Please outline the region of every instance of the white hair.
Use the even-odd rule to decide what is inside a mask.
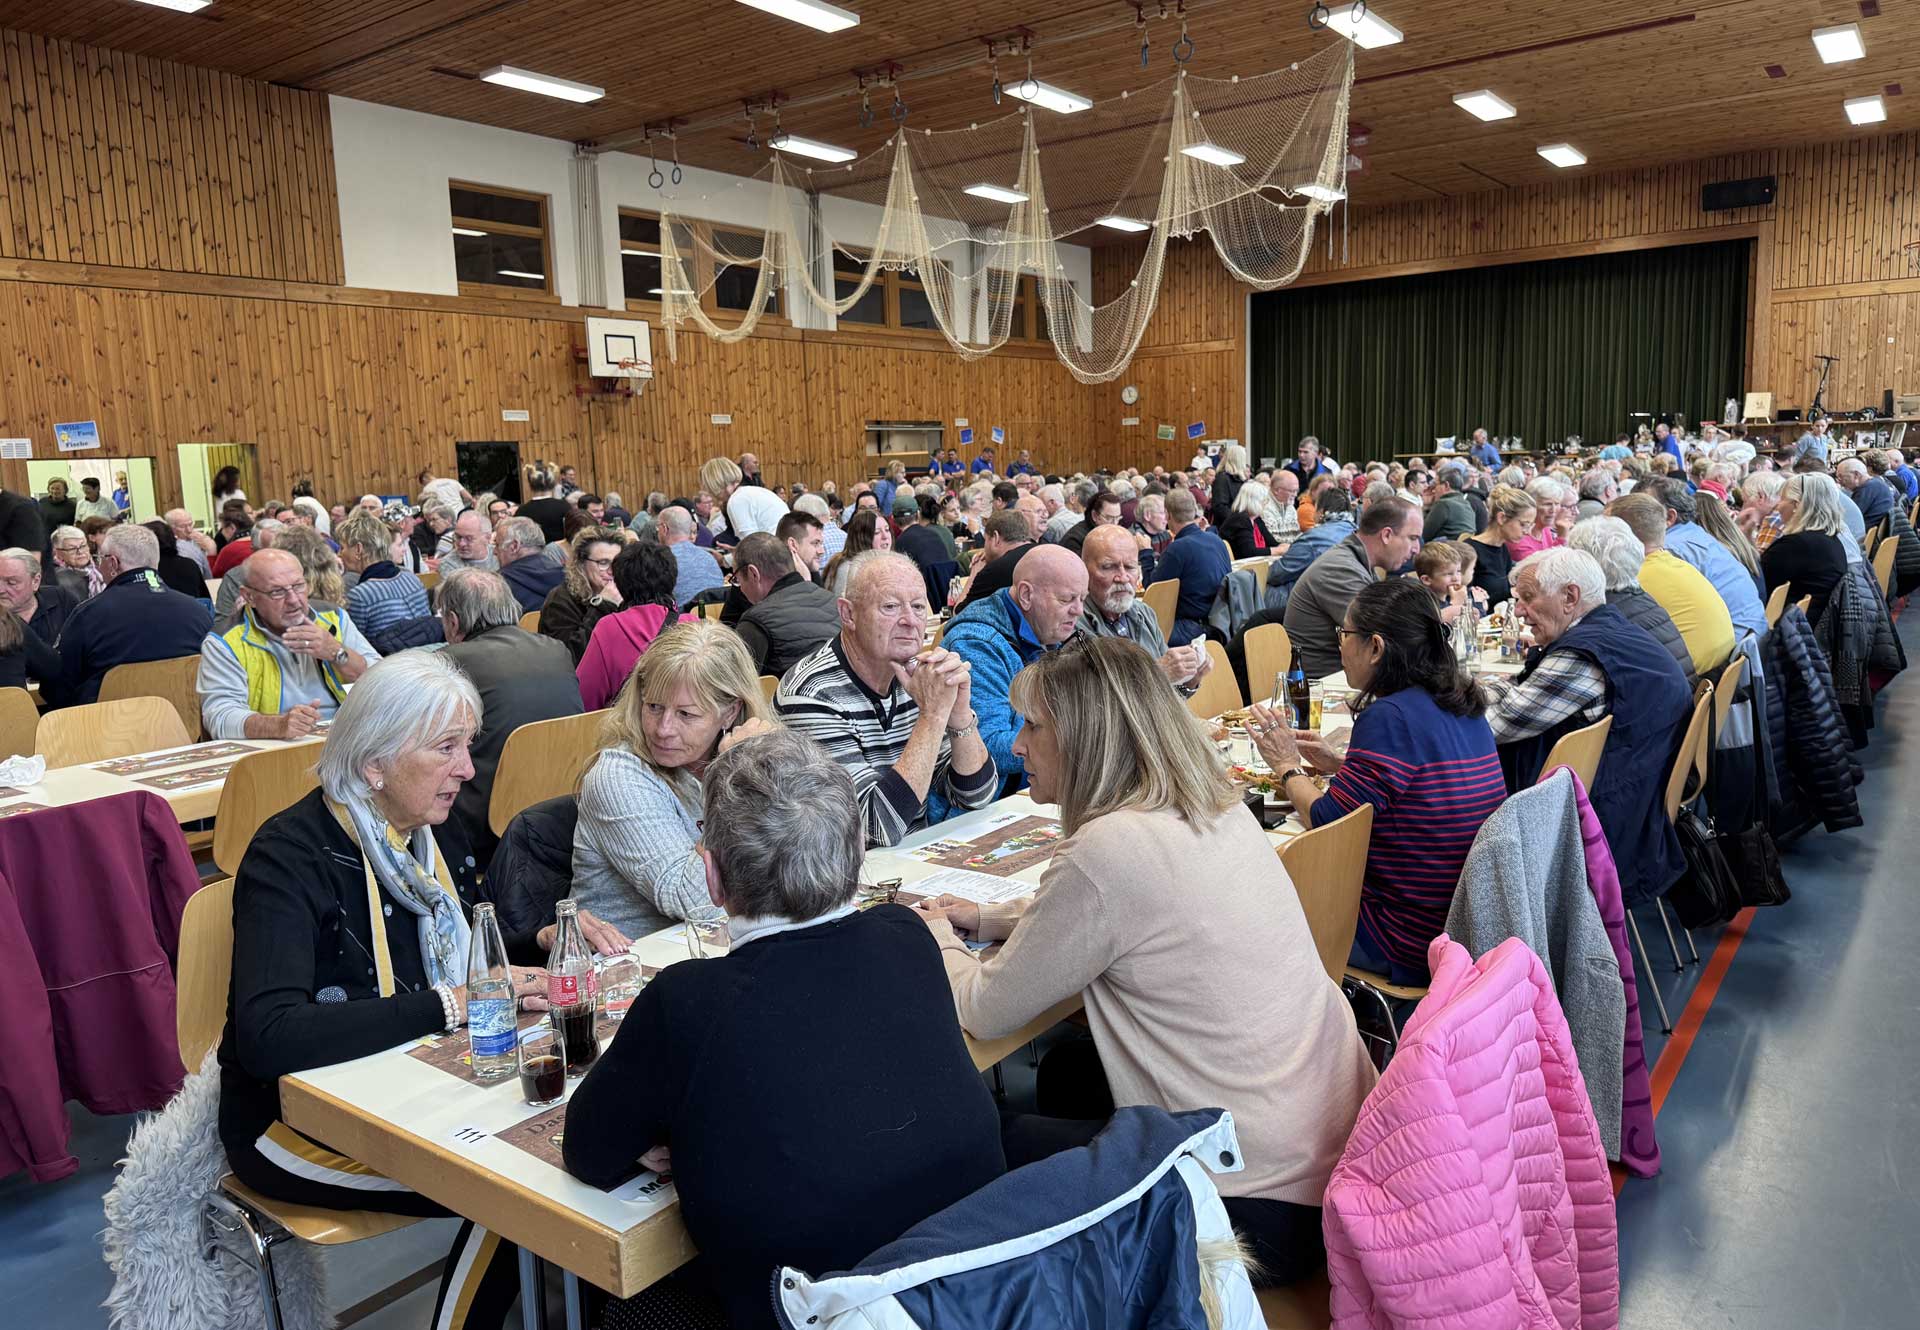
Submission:
[[[57,544],[62,540],[85,539],[85,534],[79,527],[72,525],[62,525],[55,528],[49,538],[50,543]]]
[[[110,555],[117,558],[121,572],[139,569],[157,569],[160,556],[159,542],[154,533],[142,525],[117,525],[102,535],[98,555],[103,559]]]
[[[317,765],[317,776],[328,797],[340,802],[369,800],[371,793],[365,769],[388,767],[406,751],[419,747],[467,712],[476,731],[482,719],[482,704],[477,690],[459,666],[440,652],[404,651],[378,661],[353,685],[336,713]]]
[[[1235,475],[1245,476],[1248,471],[1248,459],[1245,447],[1239,444],[1229,444],[1223,449],[1219,465],[1219,469]]]
[[[1570,530],[1567,543],[1572,548],[1590,554],[1601,568],[1607,591],[1638,589],[1640,572],[1645,556],[1645,549],[1625,521],[1616,517],[1598,515],[1578,521]]]
[[[37,577],[41,574],[42,564],[40,555],[28,549],[17,547],[0,549],[0,561],[12,561],[20,564],[28,575]]]
[[[825,500],[816,494],[808,493],[797,498],[792,505],[793,511],[809,514],[824,524],[832,520],[832,514]]]
[[[1127,480],[1123,478],[1115,478],[1109,486],[1109,492],[1124,502],[1135,498],[1135,491],[1133,485]]]
[[[853,783],[845,768],[815,742],[794,730],[779,727],[739,743],[714,761],[703,778],[705,845],[712,856],[731,909],[741,916],[812,919],[848,903],[857,890],[865,846],[864,822]]]
[[[1523,572],[1530,572],[1541,590],[1549,596],[1556,595],[1570,585],[1579,588],[1582,613],[1605,603],[1607,579],[1595,557],[1586,551],[1568,546],[1554,546],[1534,552],[1514,567],[1510,578],[1516,581]]]
[[[1851,538],[1845,521],[1843,504],[1852,502],[1830,476],[1810,472],[1791,476],[1783,485],[1783,496],[1797,501],[1796,511],[1786,525],[1783,535],[1805,531],[1821,532],[1843,540]]]
[[[1061,485],[1057,484],[1049,484],[1042,487],[1039,491],[1039,497],[1048,502],[1065,505],[1065,494]]]
[[[1240,486],[1232,507],[1232,512],[1255,514],[1265,512],[1270,505],[1271,495],[1266,486],[1255,480],[1249,479]]]
[[[1738,482],[1742,496],[1750,496],[1770,500],[1778,497],[1787,480],[1787,476],[1777,471],[1758,471],[1747,475]]]

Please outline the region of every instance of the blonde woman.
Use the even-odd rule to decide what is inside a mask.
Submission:
[[[946,963],[962,1026],[981,1039],[1012,1033],[1066,997],[1084,993],[1093,1044],[1065,1044],[1042,1065],[1038,1101],[1048,1116],[1026,1115],[1002,1124],[1010,1167],[1087,1142],[1117,1106],[1230,1105],[1247,1167],[1221,1179],[1228,1214],[1274,1284],[1295,1282],[1321,1267],[1320,1198],[1374,1074],[1340,990],[1323,969],[1295,890],[1256,819],[1240,804],[1219,757],[1143,649],[1123,638],[1077,639],[1023,670],[1012,682],[1012,704],[1027,719],[1013,750],[1024,760],[1036,803],[1058,803],[1064,833],[1038,893],[1027,906],[983,906],[944,896],[922,908]],[[1006,943],[984,963],[962,942],[960,933]]]
[[[306,578],[308,599],[327,607],[343,607],[347,604],[348,591],[341,562],[329,544],[327,538],[311,526],[293,525],[274,535],[274,548],[289,552],[299,561]]]
[[[1210,520],[1216,528],[1224,526],[1234,510],[1234,505],[1250,478],[1248,458],[1244,445],[1230,444],[1223,449],[1213,481],[1209,509]]]
[[[1465,538],[1477,559],[1471,585],[1484,591],[1490,604],[1497,605],[1510,599],[1509,575],[1516,561],[1509,546],[1531,535],[1537,512],[1536,500],[1524,489],[1502,484],[1494,487],[1487,501],[1488,512],[1487,525],[1481,532]]]
[[[581,781],[573,858],[573,900],[630,938],[652,933],[683,919],[706,920],[723,917],[709,897],[704,868],[698,850],[702,801],[701,780],[710,761],[735,743],[771,728],[754,664],[736,633],[714,621],[681,623],[665,629],[641,657],[613,703],[602,730],[601,749]]]
[[[722,509],[734,543],[748,535],[758,532],[773,532],[779,521],[788,511],[788,505],[764,486],[743,484],[744,474],[736,462],[726,457],[714,457],[703,464],[698,474],[699,486]]]
[[[1809,621],[1817,624],[1836,585],[1847,575],[1849,563],[1858,557],[1858,543],[1851,538],[1844,519],[1844,509],[1852,503],[1829,476],[1811,472],[1792,475],[1780,490],[1776,509],[1786,518],[1782,533],[1770,543],[1759,559],[1766,593],[1770,596],[1777,586],[1787,583],[1789,603],[1810,594]]]

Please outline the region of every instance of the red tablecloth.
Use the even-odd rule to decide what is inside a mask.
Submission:
[[[159,795],[137,792],[0,819],[0,1013],[0,1177],[25,1166],[37,1181],[52,1181],[76,1171],[77,1161],[68,1151],[67,1098],[95,1112],[112,1115],[163,1106],[183,1080],[175,1030],[175,961],[182,910],[200,881],[175,817]]]

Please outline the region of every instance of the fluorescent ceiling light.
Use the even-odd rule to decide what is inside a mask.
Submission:
[[[195,13],[209,6],[213,0],[139,0],[143,3],[183,13]]]
[[[1242,164],[1246,160],[1243,155],[1209,142],[1189,145],[1181,150],[1183,154],[1217,166],[1228,167]]]
[[[1332,7],[1325,21],[1327,28],[1348,39],[1364,49],[1371,49],[1399,43],[1404,40],[1404,33],[1374,13],[1372,5],[1363,3],[1348,3]]]
[[[967,194],[992,201],[1010,204],[1027,203],[1029,196],[1014,190],[995,185],[982,183],[969,186],[963,191]]]
[[[1022,80],[1004,86],[1004,90],[1013,97],[1062,114],[1068,114],[1090,109],[1093,105],[1092,100],[1081,95],[1038,80]]]
[[[787,133],[781,133],[770,139],[770,145],[774,150],[829,162],[840,163],[853,161],[858,156],[854,150]]]
[[[1322,186],[1316,182],[1299,186],[1294,192],[1305,197],[1329,203],[1345,199],[1344,192],[1334,188]]]
[[[1584,153],[1566,142],[1541,146],[1536,149],[1538,155],[1557,167],[1568,168],[1585,164],[1588,159]]]
[[[483,230],[458,226],[452,227],[452,234],[469,237],[483,237],[490,233]]]
[[[596,86],[533,72],[506,65],[499,65],[485,71],[479,76],[481,80],[494,84],[580,103],[593,102],[605,96],[605,90]]]
[[[1491,121],[1515,117],[1517,113],[1515,107],[1489,90],[1481,90],[1454,95],[1452,99],[1457,106],[1483,121]]]
[[[647,257],[659,257],[658,251],[635,248],[622,247],[620,252],[624,256]]]
[[[1882,122],[1887,118],[1885,104],[1881,95],[1875,95],[1848,99],[1843,103],[1848,120],[1855,125],[1861,125]]]
[[[1813,30],[1812,40],[1823,63],[1839,63],[1863,58],[1865,53],[1863,37],[1857,22]]]
[[[503,269],[497,271],[498,275],[539,281],[545,282],[545,274],[518,270],[511,270]]]
[[[861,21],[858,14],[820,0],[741,0],[741,2],[761,11],[794,21],[824,32],[834,32],[855,26]]]
[[[1111,215],[1097,219],[1097,224],[1118,231],[1133,233],[1149,231],[1151,227],[1149,223],[1134,218],[1117,215]]]

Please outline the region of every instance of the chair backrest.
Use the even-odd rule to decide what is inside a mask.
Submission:
[[[1884,596],[1890,597],[1897,551],[1901,538],[1896,535],[1889,536],[1879,543],[1873,555],[1872,566]]]
[[[222,787],[216,814],[213,846],[214,862],[226,875],[235,875],[253,837],[266,820],[294,804],[319,785],[314,769],[323,751],[320,743],[275,745],[236,760]]]
[[[1712,703],[1713,683],[1703,679],[1696,687],[1694,708],[1674,757],[1665,789],[1665,809],[1670,821],[1676,820],[1682,807],[1699,788],[1692,780],[1700,763],[1699,748],[1704,745],[1709,711]]]
[[[0,758],[32,755],[35,751],[35,740],[40,717],[40,712],[31,692],[23,687],[0,687]]]
[[[1271,560],[1263,557],[1256,564],[1250,565],[1249,570],[1254,574],[1259,598],[1264,601],[1271,565]]]
[[[1248,630],[1244,635],[1245,656],[1249,691],[1253,699],[1262,700],[1271,697],[1275,679],[1285,674],[1292,659],[1292,646],[1284,625],[1270,622]]]
[[[1541,768],[1541,778],[1560,765],[1570,767],[1579,777],[1583,787],[1591,790],[1607,737],[1611,730],[1612,715],[1607,715],[1594,724],[1562,735],[1552,748]]]
[[[438,586],[441,580],[441,575],[438,571],[426,570],[418,574],[424,590],[431,590]]]
[[[538,633],[542,612],[537,610],[523,614],[519,621],[519,627],[529,633]]]
[[[182,914],[177,955],[176,1034],[183,1067],[190,1073],[198,1069],[206,1054],[221,1037],[225,1023],[233,944],[232,904],[234,884],[230,877],[201,887],[187,901]]]
[[[41,718],[36,735],[36,751],[46,758],[49,767],[64,767],[181,746],[191,742],[173,705],[164,698],[147,696],[93,703],[49,712]]]
[[[1769,597],[1765,607],[1765,619],[1770,629],[1777,624],[1786,607],[1790,583],[1783,582],[1775,587]]]
[[[1810,593],[1802,596],[1799,600],[1795,602],[1795,606],[1804,615],[1810,615],[1812,604],[1812,597]]]
[[[169,702],[180,717],[188,742],[197,742],[205,735],[197,686],[200,657],[196,655],[119,665],[109,669],[103,678],[98,698],[102,702],[139,697],[159,697]]]
[[[599,732],[607,711],[603,710],[531,723],[510,732],[503,747],[496,769],[489,807],[488,823],[496,836],[502,834],[515,814],[542,800],[574,792],[588,759],[597,750]]]
[[[1880,541],[1882,527],[1876,524],[1865,532],[1863,542],[1863,551],[1869,558],[1873,555]]]
[[[1220,644],[1211,640],[1205,640],[1205,649],[1212,661],[1212,667],[1202,680],[1198,689],[1188,701],[1188,707],[1197,717],[1208,718],[1245,706],[1237,680]]]
[[[1355,934],[1374,812],[1373,804],[1367,803],[1339,819],[1300,834],[1279,848],[1278,854],[1294,886],[1324,968],[1337,985],[1348,967]]]
[[[758,677],[765,702],[771,707],[780,684],[780,677],[772,675],[763,675]]]
[[[720,619],[723,606],[723,601],[711,601],[699,606],[700,612],[705,619],[717,621]]]
[[[1171,579],[1145,587],[1141,597],[1155,614],[1164,638],[1170,638],[1174,628],[1180,585],[1177,580]]]
[[[1714,731],[1716,735],[1725,731],[1728,714],[1743,680],[1747,665],[1745,654],[1737,654],[1715,679],[1714,716]],[[1701,770],[1700,775],[1703,780],[1705,773]],[[1703,741],[1702,752],[1707,750]]]

